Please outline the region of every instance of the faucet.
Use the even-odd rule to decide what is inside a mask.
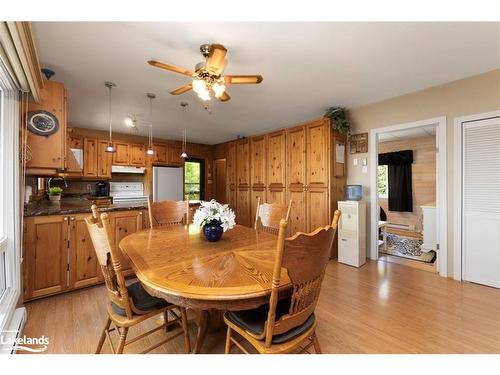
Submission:
[[[49,190],[51,188],[51,184],[52,180],[61,180],[63,181],[66,188],[68,187],[68,185],[64,177],[53,177],[52,179],[52,177],[48,179],[47,184]]]

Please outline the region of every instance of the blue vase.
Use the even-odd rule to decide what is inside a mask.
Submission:
[[[219,241],[222,236],[223,233],[223,229],[220,222],[216,221],[211,221],[213,222],[208,223],[203,227],[203,231],[204,235],[209,242],[215,242]]]

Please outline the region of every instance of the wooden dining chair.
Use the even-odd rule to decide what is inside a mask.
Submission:
[[[168,200],[157,202],[152,202],[150,198],[148,201],[148,209],[150,228],[183,224],[188,224],[189,218],[189,201],[180,201]]]
[[[185,348],[186,352],[190,353],[190,344],[186,310],[169,303],[162,299],[154,297],[148,294],[140,282],[136,282],[126,286],[124,275],[122,271],[121,256],[117,251],[111,238],[111,229],[108,215],[104,213],[100,215],[100,222],[97,206],[92,205],[92,216],[85,219],[86,223],[103,275],[109,299],[107,310],[108,316],[96,350],[96,354],[100,353],[106,338],[108,338],[112,353],[117,354],[123,353],[124,347],[137,341],[163,328],[167,330],[173,324],[180,326],[180,331],[140,352],[146,353],[184,334]],[[157,327],[135,337],[127,342],[126,340],[129,328],[158,315],[164,315],[164,323]],[[116,330],[120,339],[116,350],[111,339],[110,333]],[[176,318],[168,322],[168,312]],[[112,322],[115,327],[110,328]],[[174,309],[180,310],[177,313]]]
[[[259,196],[257,200],[256,214],[254,226],[255,229],[277,235],[279,231],[280,226],[280,222],[283,218],[288,224],[292,204],[292,200],[290,200],[288,206],[282,204],[272,203],[274,204],[265,203],[261,203],[261,199]]]
[[[314,313],[338,223],[340,212],[336,211],[331,225],[317,229],[309,234],[299,232],[291,238],[285,239],[285,235],[287,223],[282,219],[280,223],[271,289],[270,302],[256,309],[241,311],[230,311],[225,314],[224,320],[228,327],[225,348],[225,354],[230,353],[233,344],[248,355],[247,349],[241,343],[246,340],[261,354],[272,354],[296,352],[306,352],[313,345],[316,353],[321,353],[321,349],[316,333],[316,319]],[[286,267],[291,282],[290,297],[279,299],[281,267]],[[233,331],[239,334],[241,340],[237,340],[233,335]]]

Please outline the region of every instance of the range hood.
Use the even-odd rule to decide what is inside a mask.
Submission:
[[[144,174],[145,172],[145,168],[143,167],[123,166],[121,166],[113,165],[111,169],[112,174],[113,173],[123,173]]]

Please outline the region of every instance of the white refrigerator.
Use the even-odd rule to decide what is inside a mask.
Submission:
[[[153,167],[153,201],[173,200],[180,201],[184,200],[184,183],[183,168],[179,167]]]

